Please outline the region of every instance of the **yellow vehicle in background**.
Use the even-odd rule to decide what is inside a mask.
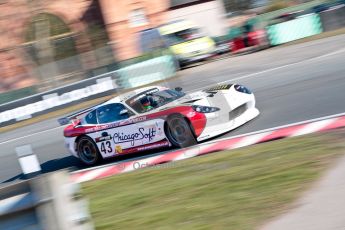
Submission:
[[[205,60],[209,58],[214,55],[215,51],[215,42],[209,37],[201,33],[199,29],[193,22],[185,20],[178,21],[172,22],[159,27],[158,28],[159,33],[163,36],[164,40],[169,47],[171,51],[176,57],[180,65],[181,66],[189,65],[188,64]]]

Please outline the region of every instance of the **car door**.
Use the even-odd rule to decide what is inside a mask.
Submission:
[[[124,153],[140,151],[146,148],[142,148],[148,145],[153,144],[166,138],[164,131],[164,120],[159,118],[150,120],[146,120],[145,116],[140,118],[140,121],[135,118],[128,120],[128,123],[118,127],[111,130],[112,139],[115,146],[116,154],[124,154]]]
[[[113,140],[114,133],[116,133],[119,126],[123,123],[128,123],[128,119],[134,116],[135,114],[121,103],[110,103],[112,104],[107,104],[100,107],[96,109],[97,123],[100,130],[92,134],[92,137],[95,141],[99,150],[99,151],[103,158],[107,158],[116,155],[117,151],[115,144]]]
[[[103,158],[111,157],[116,155],[125,153],[131,151],[131,152],[139,151],[138,147],[153,143],[165,139],[164,126],[164,120],[158,118],[149,120],[144,116],[137,117],[134,112],[133,112],[121,103],[113,103],[102,106],[97,109],[97,115],[98,125],[103,128],[93,137]]]

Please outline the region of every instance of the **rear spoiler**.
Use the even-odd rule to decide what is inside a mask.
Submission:
[[[90,108],[85,109],[77,112],[58,119],[58,122],[61,126],[66,125],[72,122],[73,125],[74,123],[74,122],[80,118],[80,116],[89,112],[92,110],[93,110],[94,107],[90,107]]]
[[[107,100],[103,102],[98,104],[91,107],[89,107],[74,113],[58,119],[58,122],[61,126],[66,125],[72,122],[73,125],[74,123],[74,122],[79,120],[82,117],[79,117],[93,110],[98,106],[102,104],[107,101]]]

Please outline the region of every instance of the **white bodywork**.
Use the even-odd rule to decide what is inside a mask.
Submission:
[[[140,146],[147,145],[152,145],[144,149],[148,149],[163,146],[170,146],[169,141],[165,141],[167,138],[164,131],[164,126],[165,120],[159,118],[151,119],[146,119],[145,115],[152,114],[165,109],[179,106],[196,105],[217,107],[221,110],[210,113],[205,113],[206,119],[206,125],[201,134],[197,137],[197,141],[202,141],[219,135],[234,129],[244,124],[259,115],[259,111],[255,106],[255,98],[253,94],[248,94],[239,92],[234,89],[234,85],[229,89],[219,89],[213,92],[211,97],[209,91],[201,91],[186,95],[176,100],[161,107],[151,110],[146,113],[138,114],[125,103],[126,100],[138,94],[147,90],[157,88],[163,90],[167,88],[157,86],[147,87],[121,95],[110,100],[100,106],[113,103],[122,103],[135,114],[128,119],[118,122],[112,127],[105,130],[98,131],[92,127],[93,131],[87,134],[90,137],[95,141],[103,158],[112,157],[122,153],[123,149],[133,148],[137,147],[139,152]],[[66,146],[72,155],[78,157],[75,144],[76,137],[65,137]],[[105,138],[98,141],[97,138]],[[105,131],[107,135],[102,135]],[[122,123],[126,126],[121,127]]]
[[[253,94],[248,94],[240,93],[234,90],[221,90],[211,98],[205,96],[202,100],[195,102],[195,104],[209,106],[214,106],[222,109],[218,111],[213,113],[206,113],[207,121],[206,126],[202,133],[197,139],[199,141],[205,140],[219,135],[234,129],[246,123],[254,118],[259,115],[259,110],[255,106],[255,98]],[[247,106],[244,113],[236,117],[230,117],[230,112],[238,108],[245,103]]]

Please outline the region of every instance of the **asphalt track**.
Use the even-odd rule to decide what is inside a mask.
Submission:
[[[345,112],[345,35],[338,36],[301,44],[284,47],[273,48],[256,53],[234,57],[227,58],[184,70],[179,73],[179,77],[163,84],[170,87],[182,86],[185,91],[194,91],[221,82],[227,82],[244,84],[253,90],[257,100],[257,106],[261,112],[260,117],[235,130],[219,137],[222,138],[288,124],[329,115]],[[48,172],[70,167],[77,169],[83,167],[79,162],[68,154],[64,147],[62,132],[63,127],[59,127],[55,118],[0,134],[0,166],[1,170],[0,181],[4,183],[18,180],[23,178],[15,152],[15,147],[31,143],[34,153],[38,156],[43,171]]]

